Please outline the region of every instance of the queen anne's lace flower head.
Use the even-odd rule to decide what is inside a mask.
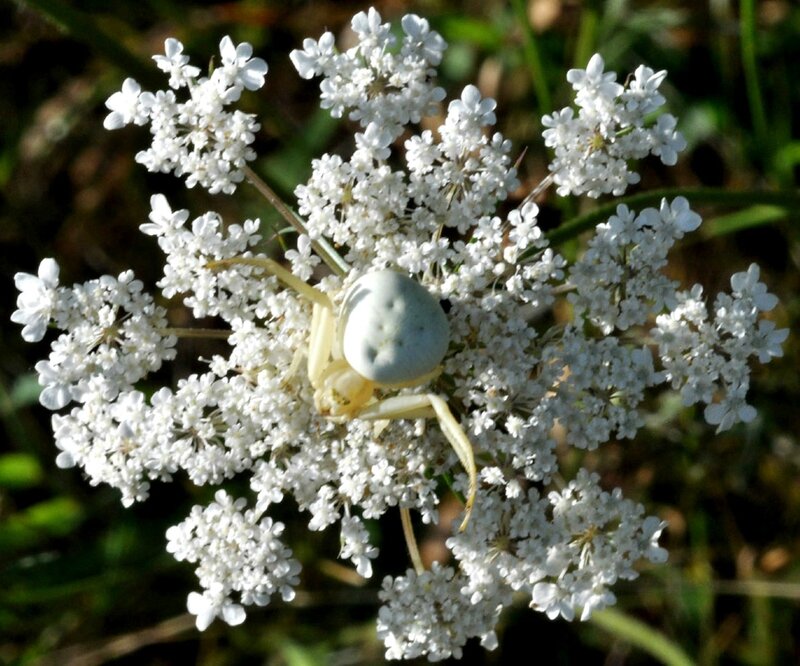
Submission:
[[[744,400],[750,384],[750,366],[744,361],[754,355],[763,363],[782,355],[781,345],[788,336],[788,329],[775,329],[775,323],[759,319],[759,313],[772,310],[777,304],[777,299],[759,279],[760,271],[755,263],[747,271],[734,274],[731,279],[732,294],[718,293],[710,317],[700,284],[688,291],[675,293],[677,304],[669,312],[658,316],[652,333],[659,344],[659,354],[664,365],[665,379],[679,390],[685,406],[701,402],[706,404],[704,415],[708,423],[718,426],[717,432],[729,429],[738,422],[748,423],[756,417],[756,410]]]
[[[169,75],[170,91],[142,92],[139,84],[133,79],[126,79],[120,92],[114,93],[106,103],[111,112],[104,121],[106,129],[117,129],[131,123],[139,125],[149,124],[153,136],[150,148],[137,154],[136,160],[155,172],[173,172],[178,176],[185,176],[188,188],[198,184],[212,192],[232,193],[244,177],[242,168],[256,155],[250,147],[260,126],[253,115],[238,111],[228,112],[225,107],[238,100],[243,89],[256,90],[263,86],[268,67],[264,60],[252,57],[252,47],[245,43],[235,46],[227,35],[220,42],[221,64],[207,77],[200,77],[200,69],[188,64],[189,58],[183,54],[183,45],[173,37],[165,41],[165,55],[154,56],[157,66]],[[183,88],[188,90],[189,98],[180,102],[175,93]]]
[[[238,625],[246,619],[245,605],[265,606],[274,594],[280,594],[285,602],[294,599],[294,586],[298,584],[299,563],[291,557],[291,551],[279,540],[285,526],[252,510],[245,510],[246,500],[242,498],[235,500],[222,490],[216,493],[214,502],[205,508],[195,507],[186,521],[167,530],[167,550],[180,560],[198,563],[196,573],[204,592],[200,594],[193,591],[188,598],[188,610],[195,615],[197,628],[204,631],[217,615],[230,625]],[[233,603],[230,598],[235,593],[242,603]]]
[[[358,123],[349,155],[325,154],[312,162],[310,178],[295,190],[302,232],[284,256],[288,272],[262,252],[259,220],[227,224],[212,210],[195,217],[156,194],[141,232],[152,237],[166,257],[158,288],[165,299],[180,299],[195,317],[215,317],[224,327],[228,350],[203,360],[202,371],[146,395],[139,382],[175,356],[176,331],[167,325],[166,312],[128,271],[71,287],[60,286],[56,260],[44,259],[36,275],[17,274],[18,306],[12,316],[26,341],[37,342],[55,328],[50,357],[37,363],[42,404],[52,410],[59,467],[81,467],[92,483],[117,487],[126,506],[147,498],[151,484],[179,474],[196,485],[218,486],[242,476],[236,499],[223,488],[166,534],[169,553],[194,565],[200,590],[189,593],[186,604],[202,631],[217,617],[232,626],[244,622],[248,607],[293,598],[300,568],[269,510],[288,496],[308,517],[309,530],[338,529],[341,556],[368,578],[378,553],[367,522],[393,510],[416,511],[425,523],[436,523],[443,476],[466,497],[478,485],[472,518],[446,540],[453,561],[383,579],[378,627],[388,658],[458,658],[470,637],[493,649],[498,616],[518,592],[549,618],[582,619],[615,602],[614,583],[636,577],[638,561],[663,562],[668,554],[657,542],[666,524],[583,468],[564,482],[554,432],[568,448],[597,449],[610,440],[634,439],[645,421],[640,409],[648,390],[667,382],[687,404],[704,403],[706,420],[722,431],[757,415],[747,400],[750,356],[763,363],[780,354],[787,332],[761,316],[778,305],[754,266],[731,277],[731,291],[708,303],[699,284],[684,292],[662,272],[671,246],[702,222],[682,196],[639,211],[622,205],[596,229],[584,252],[571,265],[550,246],[531,201],[505,212],[502,204],[519,185],[510,141],[494,129],[497,103],[470,84],[443,108],[438,127],[419,125],[446,97],[434,77],[446,45],[425,19],[407,14],[397,35],[372,8],[351,20],[357,43],[340,53],[331,32],[305,42],[290,56],[302,78],[321,77],[321,106]],[[380,385],[364,409],[389,404],[382,399],[432,395],[453,412],[439,429],[423,418],[441,404],[432,399],[399,419],[341,418],[320,408],[320,387],[312,383],[310,329],[320,331],[320,302],[342,319],[344,295],[361,276],[387,268],[412,277],[445,310],[449,339],[439,368],[420,379],[424,386]],[[155,64],[169,76],[169,91],[145,92],[130,78],[107,101],[106,128],[150,124],[153,144],[136,156],[151,171],[170,171],[214,192],[232,192],[242,177],[258,124],[252,115],[227,109],[242,93],[262,87],[268,65],[226,37],[220,42],[220,62],[207,78],[191,65],[179,40],[168,39]],[[623,86],[596,54],[585,68],[567,72],[577,103],[543,118],[545,144],[556,151],[550,170],[560,194],[619,194],[639,179],[628,162],[652,153],[671,165],[685,145],[672,115],[645,122],[666,103],[659,90],[666,74],[641,65]],[[548,325],[540,316],[564,290],[572,307],[572,321]],[[447,444],[454,430],[462,431],[479,468],[471,473],[462,449]],[[328,275],[316,251],[325,242],[344,256]],[[658,350],[631,341],[649,328]]]
[[[350,120],[358,120],[363,127],[375,122],[395,137],[399,136],[409,122],[419,122],[422,117],[434,111],[437,103],[446,97],[444,90],[432,84],[436,68],[447,45],[439,34],[429,28],[428,21],[415,15],[406,15],[401,22],[403,36],[400,44],[390,30],[390,24],[381,23],[381,17],[373,7],[366,12],[361,12],[353,17],[351,26],[358,39],[358,44],[342,53],[335,51],[333,33],[325,32],[319,40],[305,39],[302,50],[295,50],[289,55],[302,78],[324,77],[320,85],[322,108],[329,109],[334,117],[340,117],[348,110]]]
[[[652,154],[658,156],[664,164],[673,165],[677,160],[677,154],[687,146],[684,137],[675,130],[676,119],[668,114],[660,115],[653,126],[645,126],[646,117],[662,106],[666,99],[657,91],[666,75],[665,71],[656,72],[640,65],[624,87],[616,82],[616,73],[604,71],[605,64],[601,56],[596,53],[589,61],[586,70],[570,69],[566,76],[576,93],[577,117],[572,106],[542,117],[544,143],[555,151],[555,156],[549,167],[560,195],[583,194],[596,198],[602,194],[622,195],[629,185],[639,182],[639,175],[628,167],[628,162]]]

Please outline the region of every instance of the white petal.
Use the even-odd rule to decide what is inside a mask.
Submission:
[[[238,604],[228,604],[223,607],[222,614],[222,618],[229,626],[235,626],[243,623],[246,618],[246,612],[242,606]]]
[[[40,404],[51,411],[55,411],[60,409],[67,405],[71,399],[69,388],[61,384],[56,384],[45,387],[40,394],[39,399]]]
[[[121,113],[114,111],[106,116],[103,122],[103,127],[108,130],[120,129],[126,124],[123,117]]]
[[[54,258],[46,258],[41,261],[38,270],[38,277],[49,287],[54,287],[58,285],[59,267]]]
[[[226,35],[220,42],[219,46],[220,52],[223,62],[230,63],[234,62],[236,58],[236,50],[230,37]]]
[[[49,321],[42,317],[40,317],[25,325],[22,330],[21,335],[24,341],[31,343],[41,341],[46,333]],[[14,318],[12,314],[12,322]],[[56,407],[57,409],[61,407]]]

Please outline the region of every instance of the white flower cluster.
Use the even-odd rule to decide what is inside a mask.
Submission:
[[[215,493],[215,501],[206,507],[195,506],[187,520],[167,531],[167,551],[173,554],[177,560],[198,563],[196,574],[204,592],[190,594],[188,600],[189,611],[197,616],[197,625],[200,630],[207,628],[215,617],[221,617],[230,625],[240,624],[245,620],[246,612],[242,604],[264,606],[275,593],[279,593],[284,601],[291,601],[295,595],[294,588],[299,582],[300,564],[291,557],[291,551],[279,540],[285,526],[253,510],[243,511],[247,502],[242,497],[234,501],[223,489]],[[231,598],[233,591],[239,595],[241,604],[232,603]]]
[[[718,293],[713,306],[713,319],[709,315],[701,285],[694,285],[690,291],[676,293],[676,305],[668,312],[658,316],[652,334],[658,343],[666,380],[680,392],[684,404],[706,403],[705,418],[708,423],[718,425],[717,432],[725,430],[740,422],[749,423],[756,417],[756,409],[746,402],[746,394],[749,388],[750,368],[746,359],[755,355],[762,364],[783,355],[781,345],[788,338],[789,329],[776,329],[774,321],[760,319],[760,313],[772,310],[779,301],[759,279],[760,271],[756,264],[751,264],[747,271],[734,274],[730,279],[732,294]]]
[[[193,219],[156,194],[142,232],[156,238],[166,260],[159,288],[165,297],[180,296],[196,317],[216,316],[224,325],[229,350],[202,361],[204,370],[146,397],[137,383],[173,356],[176,332],[129,272],[67,289],[58,286],[58,265],[46,258],[35,275],[18,274],[18,308],[12,316],[29,342],[42,340],[50,323],[63,330],[48,361],[38,364],[44,406],[57,410],[75,402],[70,412],[52,417],[60,466],[82,466],[91,481],[118,487],[125,505],[147,498],[149,483],[181,473],[197,485],[217,486],[234,477],[246,477],[250,496],[234,499],[224,490],[168,532],[168,551],[195,565],[201,591],[189,594],[188,607],[202,630],[217,616],[232,625],[244,621],[246,605],[265,605],[275,593],[290,600],[300,567],[267,512],[288,495],[307,516],[311,531],[338,525],[342,556],[367,578],[378,553],[365,523],[398,506],[436,524],[441,478],[467,496],[472,481],[462,454],[452,444],[453,430],[462,429],[478,463],[476,501],[469,522],[446,541],[453,560],[383,580],[378,628],[389,658],[460,656],[467,640],[476,636],[489,650],[496,645],[495,623],[516,592],[525,593],[531,607],[552,617],[583,618],[614,601],[613,584],[636,577],[639,561],[664,562],[667,552],[657,544],[665,524],[585,469],[563,482],[555,432],[571,448],[594,449],[613,439],[635,438],[644,421],[639,409],[647,390],[665,382],[680,390],[686,404],[705,402],[707,420],[723,429],[755,415],[744,399],[749,383],[748,357],[764,362],[780,354],[787,332],[760,318],[777,304],[759,279],[757,266],[732,277],[733,294],[718,296],[711,321],[699,286],[683,293],[662,272],[670,246],[701,223],[683,197],[636,213],[621,204],[572,267],[550,247],[537,223],[538,207],[531,202],[502,215],[497,210],[518,183],[509,141],[493,131],[495,103],[467,85],[434,132],[416,125],[444,95],[432,80],[446,44],[420,17],[405,16],[400,45],[374,9],[352,19],[358,45],[338,54],[330,32],[291,55],[302,77],[323,76],[323,106],[360,122],[350,157],[326,154],[313,162],[310,180],[296,189],[302,232],[284,258],[290,272],[259,251],[259,221],[227,225],[212,211]],[[357,278],[386,267],[410,276],[445,306],[451,337],[439,372],[424,377],[428,387],[376,385],[367,409],[435,392],[455,415],[436,424],[422,407],[380,420],[326,414],[313,381],[311,330],[320,331],[320,301],[342,315],[344,295]],[[166,56],[156,58],[174,88],[188,87],[193,97],[181,112],[163,111],[169,93],[144,94],[130,81],[109,102],[108,127],[152,120],[159,164],[212,191],[230,191],[237,180],[242,157],[255,126],[252,118],[238,125],[220,109],[244,89],[260,87],[267,64],[223,39],[223,65],[206,80],[188,65],[179,43],[168,39]],[[556,149],[555,179],[563,192],[618,192],[635,179],[624,160],[654,152],[669,164],[682,144],[671,117],[647,130],[642,118],[664,103],[657,90],[665,75],[641,67],[625,89],[595,55],[586,71],[570,71],[581,115],[555,114],[544,136]],[[555,301],[558,286],[570,292],[574,321],[551,325],[538,316]],[[322,242],[339,247],[349,271],[324,275],[315,251]],[[658,354],[631,339],[654,320]],[[324,372],[332,373],[346,361],[339,357]]]
[[[325,155],[312,162],[313,172],[310,181],[296,190],[300,210],[312,238],[324,236],[347,248],[345,259],[355,266],[367,268],[395,264],[410,273],[420,273],[436,264],[454,262],[465,263],[458,280],[447,288],[469,291],[472,278],[479,281],[474,287],[485,288],[497,259],[497,241],[502,235],[500,220],[492,215],[497,205],[518,183],[508,154],[512,146],[499,132],[487,137],[484,130],[495,122],[494,100],[482,98],[475,86],[467,86],[460,99],[450,103],[445,121],[438,129],[438,142],[430,129],[408,138],[399,157],[405,161],[404,169],[392,169],[392,136],[388,133],[376,138],[377,126],[371,123],[363,134],[356,134],[356,148],[348,162],[337,155]],[[461,242],[452,244],[438,230],[442,227],[453,228],[462,234],[477,224],[473,247]],[[528,219],[535,218],[537,211],[535,206],[524,212]],[[535,240],[521,237],[518,242],[524,244]],[[528,226],[527,232],[535,233],[533,224]],[[492,248],[488,255],[479,248]]]
[[[20,293],[12,321],[24,324],[23,335],[25,340],[33,342],[43,339],[49,324],[64,332],[52,344],[49,359],[36,364],[40,384],[44,387],[39,400],[47,409],[58,410],[72,401],[85,402],[92,391],[101,391],[104,398],[113,400],[119,393],[130,388],[138,381],[161,367],[163,361],[174,359],[176,338],[162,333],[166,326],[166,310],[154,305],[152,297],[142,291],[144,285],[129,270],[115,277],[107,275],[70,289],[58,286],[59,268],[54,259],[45,259],[40,264],[38,275],[18,274],[15,281]]]
[[[615,72],[604,72],[604,61],[598,53],[589,60],[586,70],[570,69],[566,76],[576,93],[575,102],[579,109],[577,117],[572,106],[542,117],[545,145],[554,149],[556,156],[549,166],[560,195],[581,194],[597,197],[604,193],[623,194],[629,185],[639,182],[639,174],[629,169],[628,160],[643,158],[649,154],[658,156],[665,165],[675,165],[677,154],[687,146],[685,140],[676,129],[677,119],[669,114],[661,114],[652,126],[646,126],[647,116],[662,106],[666,99],[657,91],[666,76],[666,70],[656,72],[642,65],[638,67],[624,86],[617,83]]]
[[[38,275],[18,274],[15,281],[20,293],[12,321],[24,324],[23,337],[30,342],[44,338],[48,325],[64,332],[52,343],[49,359],[35,364],[41,389],[39,402],[48,409],[59,410],[72,402],[79,403],[68,415],[53,415],[53,428],[57,447],[61,450],[56,463],[62,468],[82,466],[93,484],[107,483],[121,490],[124,505],[146,497],[148,485],[144,477],[156,478],[164,475],[164,470],[153,466],[148,455],[141,456],[138,433],[139,428],[153,436],[158,431],[142,421],[143,395],[134,388],[138,381],[160,368],[163,362],[174,359],[177,339],[166,327],[166,310],[155,305],[151,296],[143,292],[143,285],[129,270],[115,278],[109,275],[69,288],[58,286],[59,268],[54,259],[45,259],[40,264]]]
[[[543,499],[534,488],[509,500],[495,491],[482,494],[474,523],[468,530],[449,539],[448,546],[459,561],[465,578],[461,593],[468,596],[472,604],[481,604],[487,599],[493,603],[503,598],[503,588],[527,593],[531,607],[547,614],[551,619],[560,616],[572,621],[578,608],[582,619],[588,618],[592,611],[614,603],[615,599],[609,588],[620,579],[632,579],[638,575],[632,565],[643,558],[657,563],[666,561],[667,552],[656,543],[666,524],[654,517],[644,518],[644,507],[623,498],[619,488],[608,494],[599,487],[599,476],[582,470],[564,490],[551,492]]]
[[[186,224],[190,213],[186,210],[173,211],[164,195],[154,195],[151,199],[150,222],[140,226],[141,232],[157,238],[160,247],[166,256],[164,276],[158,285],[167,299],[182,294],[188,294],[184,300],[185,305],[191,308],[195,317],[220,316],[228,320],[245,317],[249,319],[266,311],[260,296],[266,297],[262,279],[250,280],[240,271],[214,271],[208,266],[209,262],[243,255],[260,241],[259,220],[247,220],[241,225],[230,225],[224,228],[221,218],[215,212],[208,212]]]
[[[426,656],[429,661],[439,661],[450,657],[461,658],[463,646],[469,638],[479,637],[483,646],[491,650],[497,646],[497,638],[494,629],[503,606],[509,602],[508,596],[487,599],[485,603],[474,603],[460,591],[465,582],[464,578],[450,567],[443,567],[436,561],[430,570],[417,574],[413,569],[407,571],[405,576],[384,578],[380,599],[386,604],[380,609],[378,620],[378,636],[385,642],[387,659],[406,659]]]
[[[597,326],[606,336],[615,329],[626,330],[632,326],[644,324],[648,317],[674,305],[676,284],[661,273],[667,262],[667,255],[675,241],[698,228],[701,222],[700,216],[691,210],[686,198],[678,197],[672,202],[662,201],[660,209],[648,208],[637,214],[621,204],[608,221],[597,226],[595,235],[589,242],[587,252],[570,268],[569,279],[576,291],[568,296],[574,307],[576,316],[583,316]]]
[[[235,46],[228,36],[220,42],[220,63],[209,77],[199,77],[200,69],[188,64],[190,58],[183,54],[183,45],[173,37],[165,41],[165,55],[153,56],[159,68],[170,75],[169,82],[170,90],[153,93],[141,91],[141,86],[132,78],[125,79],[120,92],[113,94],[105,104],[111,111],[103,122],[106,129],[117,129],[131,123],[139,125],[149,124],[153,136],[150,148],[136,154],[136,160],[152,172],[174,172],[176,176],[186,176],[186,185],[191,188],[197,184],[211,192],[232,193],[244,177],[242,167],[256,156],[250,145],[260,127],[253,115],[238,111],[228,112],[225,107],[238,100],[243,89],[256,90],[263,86],[267,65],[263,59],[251,57],[253,48],[246,43]],[[190,97],[181,103],[174,92],[186,87]]]
[[[367,12],[360,12],[352,18],[351,27],[358,40],[357,44],[343,53],[336,52],[334,34],[325,32],[318,40],[305,38],[302,50],[293,50],[290,56],[301,77],[308,79],[322,75],[325,79],[320,83],[322,108],[330,109],[333,116],[338,118],[348,111],[350,120],[358,120],[365,129],[372,123],[383,132],[396,139],[409,123],[415,123],[436,110],[436,105],[447,95],[443,89],[432,84],[446,44],[439,34],[430,30],[427,20],[411,14],[404,16],[401,22],[403,37],[399,49],[390,25],[381,23],[381,17],[373,7]]]

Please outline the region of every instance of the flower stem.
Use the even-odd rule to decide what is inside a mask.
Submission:
[[[554,173],[549,173],[521,202],[518,207],[520,209],[526,204],[534,200],[554,182]]]
[[[607,631],[617,638],[631,644],[668,666],[694,666],[695,662],[686,654],[678,644],[662,633],[641,621],[614,609],[606,608],[592,613],[590,622]]]
[[[242,168],[249,183],[254,186],[259,193],[264,196],[280,215],[299,233],[309,235],[303,222],[283,201],[253,170],[246,166]],[[311,239],[312,246],[316,253],[335,274],[341,276],[346,275],[350,267],[341,256],[325,238]]]
[[[403,531],[409,553],[411,559],[417,574],[422,574],[425,570],[418,547],[411,522],[410,512],[408,508],[400,507],[400,513]]]
[[[159,331],[163,336],[174,336],[182,338],[226,339],[229,337],[232,331],[228,330],[201,328],[177,328],[169,327],[164,328]]]

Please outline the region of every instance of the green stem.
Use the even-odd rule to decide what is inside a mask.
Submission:
[[[723,188],[683,188],[679,187],[658,189],[621,198],[600,206],[586,213],[573,218],[546,234],[551,245],[558,245],[576,237],[614,214],[618,205],[624,204],[633,209],[659,205],[662,198],[671,199],[678,196],[684,196],[694,205],[708,204],[732,207],[745,205],[766,204],[781,206],[790,209],[800,209],[800,191],[733,191]]]
[[[741,0],[740,7],[740,39],[742,63],[747,95],[754,129],[758,145],[766,149],[769,147],[767,124],[757,65],[756,46],[756,29],[755,0]]]
[[[537,99],[537,110],[540,118],[553,110],[551,97],[541,59],[536,36],[530,23],[527,12],[527,2],[523,0],[510,0],[524,36],[523,49],[527,66],[530,73],[533,86]]]
[[[462,504],[466,504],[466,497],[458,490],[456,488],[454,484],[454,479],[450,473],[446,472],[439,475],[437,478],[444,482],[447,487],[456,497]]]
[[[716,593],[722,595],[738,595],[754,597],[768,597],[774,599],[787,599],[800,602],[800,584],[790,582],[757,580],[721,580],[713,582],[713,587]]]
[[[524,198],[518,206],[519,210],[527,204],[527,203],[535,201],[538,196],[548,188],[550,187],[554,180],[554,174],[550,173]]]
[[[248,181],[253,186],[298,233],[309,235],[304,223],[263,180],[249,167],[245,166],[243,170]],[[336,275],[342,276],[346,275],[350,267],[341,256],[326,239],[321,237],[317,239],[312,239],[311,243],[314,250],[323,261]]]
[[[607,608],[593,613],[590,621],[615,636],[635,646],[667,666],[694,666],[695,662],[675,643],[660,632],[640,621],[624,614],[620,611]]]
[[[227,331],[218,329],[198,328],[176,328],[171,327],[160,329],[160,333],[164,336],[168,336],[173,335],[180,338],[226,339],[231,335],[231,331]]]

